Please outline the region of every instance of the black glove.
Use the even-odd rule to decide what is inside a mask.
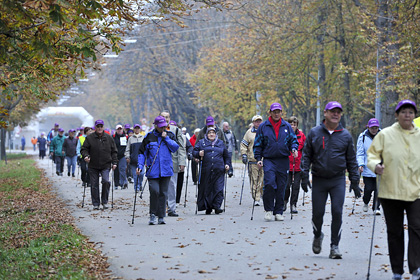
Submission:
[[[188,160],[192,160],[193,156],[192,157],[192,153],[188,153],[188,157],[187,155],[188,159]]]
[[[353,183],[353,181],[350,185],[350,193],[352,189],[353,190],[356,198],[360,198],[361,196],[361,190],[358,183]]]
[[[242,156],[242,162],[245,164],[247,164],[248,160],[247,156],[248,155],[244,154]]]
[[[302,175],[301,188],[302,188],[304,192],[308,192],[309,178],[309,173],[305,172],[302,171]]]

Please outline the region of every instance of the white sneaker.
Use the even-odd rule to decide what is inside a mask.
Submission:
[[[364,212],[367,212],[368,210],[368,206],[369,208],[368,204],[364,204],[363,209]]]
[[[254,205],[255,206],[260,206],[260,200],[255,200]]]
[[[276,214],[275,216],[275,220],[278,221],[284,221],[284,216],[281,214]]]
[[[374,214],[377,215],[381,215],[381,214],[380,210],[374,210]]]
[[[264,216],[265,221],[272,221],[273,215],[271,211],[267,211],[265,214],[265,218]]]

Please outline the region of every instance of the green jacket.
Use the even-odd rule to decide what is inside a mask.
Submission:
[[[54,152],[54,155],[57,156],[64,156],[62,153],[62,149],[65,138],[64,134],[63,136],[58,135],[54,137],[50,145],[50,152]]]

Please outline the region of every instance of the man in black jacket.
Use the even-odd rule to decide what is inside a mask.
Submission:
[[[117,166],[117,151],[115,143],[112,137],[106,133],[104,133],[104,122],[98,119],[95,123],[95,132],[88,135],[85,140],[81,149],[81,153],[84,160],[90,165],[88,170],[90,178],[92,203],[94,207],[94,210],[99,210],[99,205],[102,204],[104,209],[108,209],[108,201],[110,186],[109,176],[111,165],[113,170],[115,170]],[[102,178],[102,194],[99,198],[99,174]]]
[[[321,253],[322,242],[324,235],[322,231],[323,218],[325,211],[326,202],[329,194],[331,199],[332,220],[331,231],[331,246],[329,258],[334,259],[341,259],[342,255],[339,251],[338,247],[341,235],[342,215],[345,193],[346,183],[345,176],[346,168],[349,173],[349,178],[351,183],[350,187],[355,193],[356,197],[360,197],[358,166],[352,138],[350,134],[340,123],[342,112],[342,107],[340,103],[334,101],[328,103],[324,110],[324,118],[323,123],[311,129],[309,133],[304,147],[301,168],[303,172],[302,185],[306,187],[309,182],[309,170],[312,164],[312,177],[313,181],[312,196],[312,221],[314,237],[312,249],[315,254]]]
[[[127,172],[126,174],[127,164],[125,157],[125,153],[127,145],[127,136],[124,131],[122,125],[117,125],[116,127],[116,131],[113,137],[116,145],[117,151],[117,160],[118,158],[117,171],[113,173],[118,175],[114,177],[115,190],[117,190],[119,185],[123,189],[127,189],[128,187]]]

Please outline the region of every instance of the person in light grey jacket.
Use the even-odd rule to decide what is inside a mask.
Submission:
[[[129,137],[124,155],[131,171],[131,174],[133,174],[134,180],[134,187],[135,191],[140,191],[142,186],[143,178],[145,172],[144,168],[142,171],[139,176],[136,174],[136,170],[138,162],[138,157],[140,145],[142,142],[144,138],[144,136],[140,134],[140,128],[141,128],[140,124],[135,124],[134,127],[134,133],[133,135]]]
[[[376,206],[378,192],[376,184],[376,174],[367,167],[367,159],[368,161],[367,151],[371,145],[374,138],[380,130],[379,125],[379,120],[373,118],[368,121],[367,129],[360,134],[358,138],[357,145],[357,153],[356,155],[359,169],[359,173],[363,176],[363,181],[365,186],[364,189],[363,201],[364,201],[363,211],[367,212],[369,207],[368,205],[370,200],[372,196],[372,192],[374,192],[373,205],[373,210],[375,215],[380,215],[379,203],[377,209]]]

